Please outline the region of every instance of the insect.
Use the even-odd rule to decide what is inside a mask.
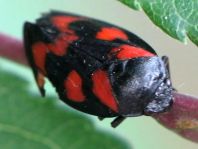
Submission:
[[[157,56],[156,52],[144,41],[134,34],[124,29],[108,23],[87,17],[57,11],[53,11],[43,15],[41,18],[37,19],[35,24],[26,22],[24,26],[24,39],[26,54],[32,69],[41,94],[45,96],[44,83],[44,78],[47,77],[55,88],[61,100],[72,107],[80,111],[97,116],[101,119],[111,117],[117,117],[112,121],[112,126],[115,127],[121,123],[127,117],[131,117],[143,115],[150,115],[167,111],[171,106],[173,102],[173,98],[172,93],[173,89],[170,77],[168,59],[166,56],[162,57]]]

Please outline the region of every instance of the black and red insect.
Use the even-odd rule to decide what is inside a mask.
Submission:
[[[86,17],[67,13],[53,11],[44,15],[37,20],[35,24],[27,22],[24,27],[24,38],[26,53],[31,66],[40,91],[43,96],[45,95],[44,84],[44,78],[47,77],[56,89],[59,95],[60,99],[72,107],[86,113],[98,116],[99,118],[116,117],[112,124],[113,127],[117,126],[124,118],[132,116],[149,115],[166,111],[170,108],[173,102],[172,87],[168,66],[168,61],[167,57],[159,57],[153,49],[145,42],[137,36],[126,30],[111,24]]]

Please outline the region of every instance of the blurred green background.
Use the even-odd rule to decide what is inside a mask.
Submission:
[[[146,41],[161,55],[166,55],[170,58],[172,78],[175,88],[180,91],[180,92],[198,96],[197,90],[198,86],[197,76],[198,72],[198,48],[188,40],[188,44],[186,45],[170,37],[161,31],[160,29],[153,25],[151,21],[145,16],[143,12],[134,11],[125,6],[117,1],[113,0],[60,0],[0,0],[0,32],[8,34],[21,39],[22,35],[22,26],[25,21],[33,21],[40,16],[41,12],[47,12],[53,9],[67,11],[95,18],[116,24],[133,32],[141,37]],[[182,138],[157,123],[156,121],[149,117],[145,117],[129,118],[121,124],[118,128],[114,129],[111,128],[109,123],[112,119],[108,119],[100,122],[95,117],[91,116],[94,120],[96,125],[101,128],[120,135],[131,143],[134,149],[197,149],[198,145]],[[4,67],[4,69],[10,70],[27,79],[32,82],[34,82],[31,71],[28,69],[14,64],[4,60],[0,59],[0,67]],[[31,90],[32,91],[38,94],[38,92],[34,83],[33,83]],[[51,88],[50,93],[55,94],[48,83],[48,87]]]

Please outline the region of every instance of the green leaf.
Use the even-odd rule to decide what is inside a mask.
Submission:
[[[139,9],[139,5],[141,7],[152,21],[164,31],[174,38],[178,39],[186,43],[188,36],[197,46],[198,44],[198,0],[118,0],[125,4],[134,9]]]
[[[91,121],[79,114],[69,111],[65,110],[65,106],[61,106],[57,104],[57,100],[40,98],[27,92],[27,82],[15,76],[8,73],[4,72],[0,68],[0,149],[50,149],[80,149],[84,148],[89,149],[111,149],[109,148],[118,149],[125,149],[129,147],[125,141],[118,137],[107,131],[106,132],[100,131],[96,129]]]
[[[138,0],[120,0],[121,2],[136,10],[140,10],[141,9],[140,2],[139,4]]]

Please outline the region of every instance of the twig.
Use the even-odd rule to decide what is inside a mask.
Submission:
[[[195,97],[178,93],[174,93],[174,102],[173,106],[170,111],[167,112],[163,114],[159,114],[154,116],[155,119],[163,125],[168,128],[174,131],[180,135],[192,141],[197,142],[198,142],[198,99]]]
[[[22,64],[27,65],[27,62],[24,50],[23,45],[21,41],[14,38],[1,33],[0,34],[0,56],[16,62]]]

